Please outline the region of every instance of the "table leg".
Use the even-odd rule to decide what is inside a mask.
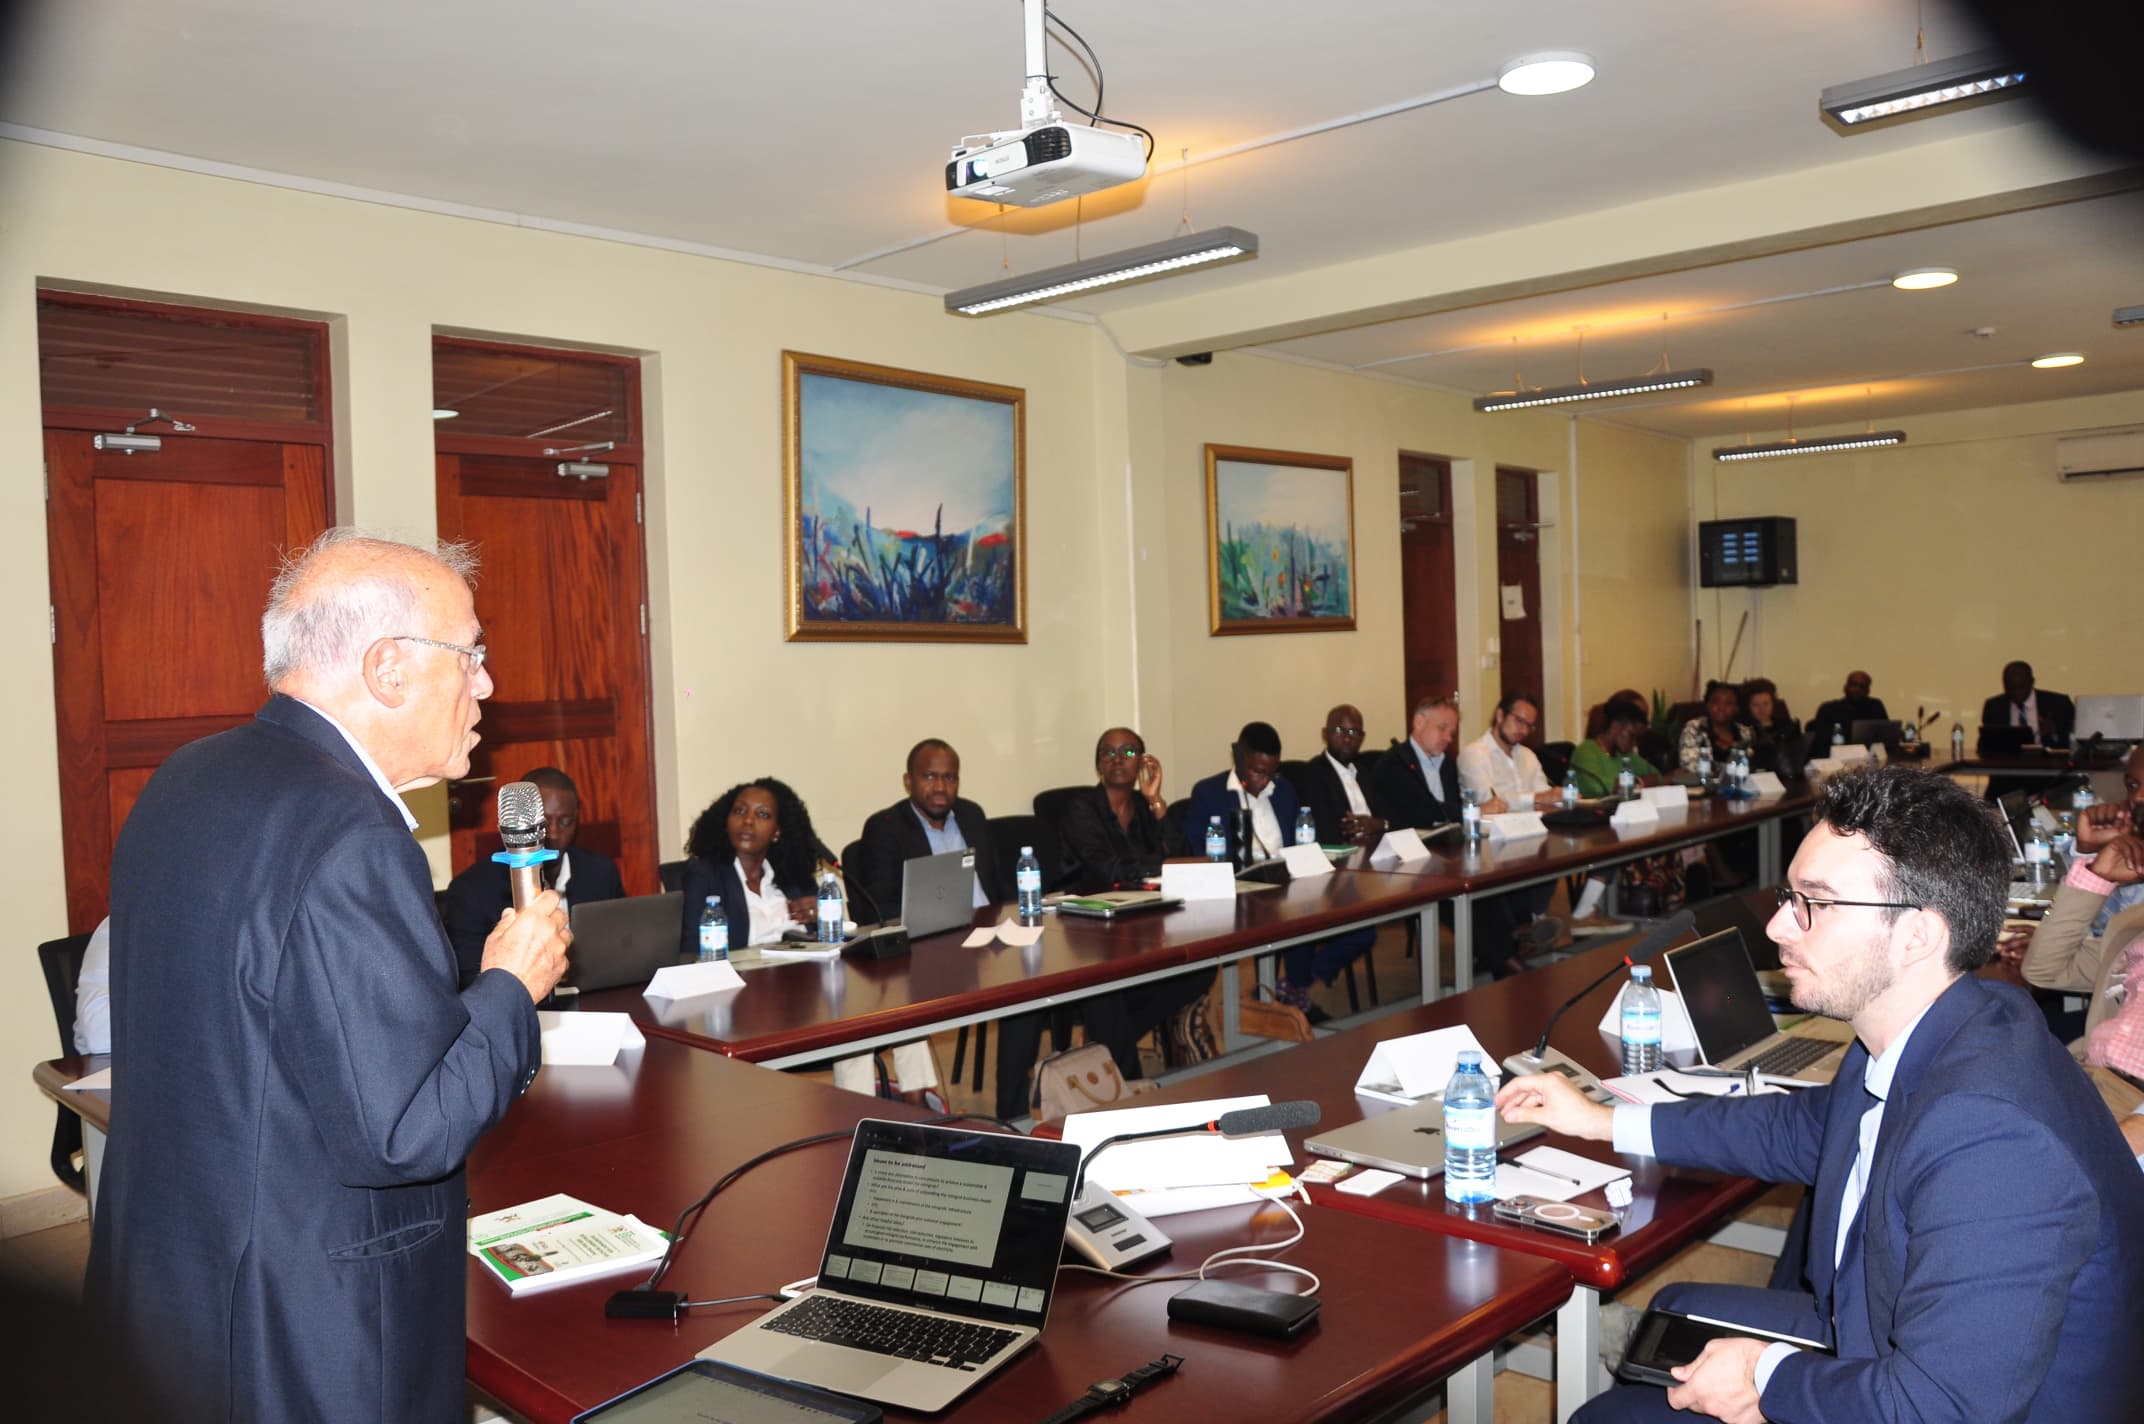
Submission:
[[[1491,1424],[1494,1413],[1493,1399],[1494,1353],[1491,1349],[1469,1361],[1447,1379],[1445,1386],[1447,1424]]]
[[[1223,1030],[1222,1049],[1226,1051],[1241,1043],[1239,995],[1239,961],[1231,960],[1222,965],[1221,976]],[[1267,972],[1262,970],[1261,977]]]
[[[1458,897],[1454,902],[1454,928],[1455,944],[1453,992],[1465,992],[1473,986],[1474,936],[1472,911],[1473,896],[1469,894]]]
[[[1436,902],[1423,906],[1417,917],[1417,943],[1422,1001],[1426,1004],[1441,996],[1441,957],[1439,933],[1439,916]],[[1455,918],[1463,922],[1468,916],[1466,897],[1462,896],[1456,901]]]
[[[1589,1398],[1599,1391],[1600,1373],[1598,1357],[1601,1340],[1599,1291],[1581,1284],[1575,1287],[1567,1302],[1558,1308],[1556,1317],[1555,1412],[1556,1424],[1565,1424]]]
[[[106,1132],[85,1121],[82,1126],[84,1153],[83,1167],[90,1215],[94,1219],[99,1190],[102,1160],[106,1145]]]
[[[1783,843],[1782,818],[1775,816],[1763,820],[1758,827],[1758,874],[1760,887],[1778,884],[1781,876],[1781,856]]]

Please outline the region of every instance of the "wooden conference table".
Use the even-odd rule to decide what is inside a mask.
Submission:
[[[1390,869],[1371,868],[1360,851],[1332,875],[1239,894],[1233,902],[1194,902],[1174,910],[1107,921],[1049,914],[1041,942],[1026,948],[964,948],[965,929],[922,939],[906,955],[882,960],[790,961],[751,969],[745,989],[675,1001],[647,1001],[636,986],[581,995],[583,1009],[627,1012],[644,1031],[776,1068],[812,1065],[1015,1013],[1036,1010],[1218,964],[1224,969],[1224,1029],[1230,1043],[1238,1039],[1236,967],[1241,961],[1392,919],[1416,917],[1424,945],[1436,945],[1438,903],[1454,905],[1456,982],[1472,983],[1472,908],[1477,899],[1754,829],[1760,840],[1760,884],[1777,881],[1782,820],[1808,809],[1813,798],[1799,785],[1782,798],[1736,803],[1709,798],[1664,814],[1653,828],[1621,831],[1605,826],[1464,848],[1434,849],[1429,859]],[[1441,955],[1420,955],[1424,1001],[1441,996]],[[1010,908],[997,905],[977,913],[975,925],[994,925]]]
[[[1548,1136],[1514,1148],[1519,1153],[1541,1142],[1632,1169],[1633,1198],[1618,1230],[1592,1245],[1497,1223],[1485,1210],[1469,1212],[1444,1201],[1442,1179],[1404,1179],[1372,1197],[1349,1196],[1324,1186],[1309,1189],[1319,1207],[1371,1216],[1388,1223],[1519,1251],[1561,1264],[1570,1274],[1575,1291],[1556,1316],[1557,1420],[1565,1420],[1591,1394],[1599,1351],[1599,1299],[1661,1263],[1769,1189],[1759,1180],[1667,1166],[1648,1158],[1621,1158],[1606,1144]],[[1377,1041],[1464,1023],[1495,1060],[1532,1046],[1555,1009],[1621,958],[1627,940],[1599,945],[1565,960],[1348,1031],[1172,1084],[1140,1105],[1264,1093],[1276,1101],[1309,1099],[1323,1110],[1319,1128],[1287,1134],[1301,1161],[1304,1137],[1393,1110],[1392,1104],[1358,1096],[1352,1090]],[[1552,1044],[1603,1078],[1619,1072],[1616,1045],[1596,1028],[1626,978],[1614,975],[1562,1015]],[[1583,1204],[1608,1209],[1604,1193],[1577,1198]]]

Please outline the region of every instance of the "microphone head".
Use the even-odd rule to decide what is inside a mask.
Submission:
[[[1627,957],[1633,964],[1648,960],[1675,940],[1695,930],[1695,916],[1690,909],[1684,908],[1642,937],[1628,952]]]
[[[517,781],[502,785],[497,792],[497,820],[504,849],[510,852],[527,852],[542,848],[546,826],[546,816],[540,789],[533,782]]]
[[[1305,1100],[1297,1100],[1261,1107],[1235,1110],[1221,1115],[1216,1119],[1216,1129],[1224,1136],[1244,1136],[1271,1130],[1284,1130],[1313,1127],[1321,1121],[1322,1113],[1317,1103]]]

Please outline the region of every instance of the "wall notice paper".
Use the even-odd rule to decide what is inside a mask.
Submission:
[[[1333,864],[1324,848],[1315,844],[1292,844],[1283,848],[1281,858],[1288,870],[1291,879],[1306,879],[1333,873]]]
[[[1690,802],[1689,789],[1685,786],[1677,784],[1642,788],[1642,800],[1657,810],[1687,808]]]
[[[667,1246],[667,1234],[631,1216],[609,1212],[559,1193],[524,1205],[471,1218],[467,1226],[468,1252],[517,1296],[646,1265],[660,1258]]]
[[[1516,840],[1545,835],[1548,831],[1540,813],[1532,811],[1517,811],[1484,816],[1482,820],[1486,833],[1494,840]]]
[[[1021,925],[1014,919],[1006,919],[992,927],[983,927],[972,931],[962,943],[968,948],[984,948],[996,941],[1011,947],[1023,948],[1037,943],[1042,935],[1044,926],[1038,925]]]
[[[658,969],[643,993],[644,998],[655,1000],[676,1000],[743,987],[743,981],[736,969],[726,961],[705,961],[688,964],[668,966]]]
[[[1372,865],[1381,868],[1419,862],[1429,858],[1429,853],[1416,830],[1409,828],[1402,828],[1387,831],[1373,850],[1370,858]]]
[[[1523,620],[1526,616],[1524,601],[1524,590],[1522,585],[1504,584],[1500,586],[1501,615],[1504,620],[1511,621]]]
[[[1164,862],[1159,889],[1164,896],[1183,899],[1187,903],[1204,900],[1233,900],[1237,892],[1234,867],[1226,861],[1176,862]]]
[[[1523,1194],[1561,1202],[1600,1189],[1612,1181],[1629,1178],[1630,1170],[1551,1147],[1538,1147],[1511,1160],[1498,1163],[1494,1191],[1499,1199]]]
[[[1644,1104],[1668,1104],[1692,1098],[1743,1095],[1744,1086],[1742,1078],[1695,1074],[1663,1069],[1654,1073],[1602,1079],[1602,1086],[1615,1095],[1629,1102]],[[1782,1093],[1790,1090],[1760,1076],[1759,1095]]]
[[[1087,1166],[1087,1178],[1108,1190],[1121,1192],[1263,1182],[1294,1159],[1284,1134],[1271,1132],[1236,1139],[1208,1133],[1117,1144],[1105,1150]],[[1230,1111],[1271,1105],[1266,1094],[1072,1114],[1063,1119],[1062,1139],[1087,1151],[1109,1137],[1124,1133],[1201,1126]]]
[[[1357,1094],[1406,1105],[1442,1092],[1456,1069],[1458,1052],[1470,1049],[1481,1053],[1483,1070],[1494,1087],[1500,1077],[1500,1068],[1464,1024],[1378,1042],[1354,1086]]]
[[[646,1039],[627,1014],[621,1012],[539,1011],[542,1061],[546,1066],[608,1066],[614,1064],[622,1050],[645,1048]]]
[[[1661,986],[1656,978],[1655,984],[1661,1003],[1662,1052],[1695,1051],[1698,1046],[1687,1010],[1676,992]],[[1621,1027],[1620,991],[1610,1001],[1598,1024],[1598,1031],[1610,1039],[1619,1040]]]

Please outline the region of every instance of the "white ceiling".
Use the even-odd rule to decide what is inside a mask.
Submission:
[[[1085,204],[1010,215],[943,196],[946,149],[962,134],[1015,125],[1022,63],[1018,0],[636,0],[604,7],[566,0],[376,0],[332,7],[268,0],[45,0],[18,36],[0,122],[336,183],[655,236],[831,268],[951,232],[853,270],[942,290],[1169,236],[1187,205],[1195,226],[1234,224],[1260,233],[1258,261],[1080,301],[1089,314],[1756,177],[2027,122],[2032,109],[2015,102],[1842,140],[1817,119],[1817,90],[1911,61],[1916,13],[1912,0],[1531,0],[1144,0],[1056,0],[1107,66],[1110,111],[1156,132],[1156,167],[1366,109],[1491,79],[1505,60],[1538,49],[1579,49],[1596,56],[1600,77],[1573,95],[1521,100],[1493,90],[1147,180]],[[1683,434],[1741,429],[1740,400],[1841,383],[1890,382],[1891,411],[2028,398],[2049,386],[2049,372],[1917,376],[2062,348],[2090,353],[2068,389],[2144,386],[2144,333],[2109,331],[2106,309],[2144,298],[2144,262],[2103,202],[1941,229],[1943,252],[1893,237],[1285,343],[1283,352],[1346,365],[1530,334],[1527,379],[1553,385],[1574,367],[1545,333],[1590,319],[1588,374],[1644,368],[1658,352],[1652,335],[1607,324],[1613,312],[1695,309],[1860,282],[1927,261],[1968,270],[1959,288],[1914,299],[1885,291],[1791,302],[1718,318],[1678,317],[1670,347],[1679,364],[1712,364],[1731,411],[1696,398],[1623,417]],[[1509,383],[1509,353],[1476,351],[1378,368],[1395,377],[1476,392]],[[1948,56],[1979,41],[1940,5],[1929,14],[1929,53]],[[1062,88],[1083,102],[1092,91],[1065,51],[1051,50]],[[1958,332],[1995,324],[1985,343]]]

